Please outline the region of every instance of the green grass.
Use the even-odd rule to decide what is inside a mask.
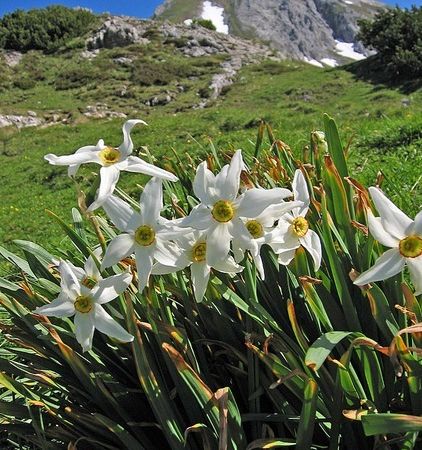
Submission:
[[[131,86],[137,94],[132,98],[122,98],[113,93],[114,85],[130,78],[130,69],[109,65],[107,81],[67,90],[56,90],[51,78],[60,69],[61,56],[46,58],[46,80],[37,82],[36,88],[25,91],[13,89],[0,93],[2,112],[21,112],[32,109],[40,113],[53,109],[66,111],[78,120],[72,125],[59,125],[43,129],[25,128],[8,141],[5,154],[0,154],[0,197],[0,242],[9,247],[13,239],[32,240],[53,249],[60,241],[63,235],[44,211],[50,209],[70,221],[71,207],[76,205],[75,187],[66,174],[66,168],[49,166],[42,158],[47,153],[67,154],[84,145],[95,144],[100,137],[113,146],[120,144],[122,120],[104,121],[90,121],[80,116],[79,108],[95,100],[105,99],[112,109],[125,111],[131,117],[143,118],[150,127],[135,128],[132,134],[136,147],[147,146],[162,165],[162,156],[172,158],[172,148],[180,154],[202,155],[208,151],[210,138],[219,150],[241,149],[252,152],[259,119],[264,118],[297,154],[308,144],[310,131],[322,128],[322,114],[326,112],[338,121],[344,145],[350,141],[349,158],[356,178],[367,185],[374,185],[378,171],[382,171],[385,177],[383,187],[394,201],[412,216],[422,205],[421,168],[422,90],[411,93],[409,107],[402,106],[403,93],[397,90],[356,80],[351,73],[341,69],[322,70],[296,62],[275,63],[271,62],[244,68],[235,83],[218,102],[202,110],[192,110],[191,105],[198,101],[197,92],[206,85],[217,65],[218,58],[191,60],[199,74],[194,80],[185,79],[188,89],[165,107],[148,108],[138,99],[174,86]],[[104,69],[112,56],[136,54],[136,47],[108,51],[92,62],[97,70]],[[122,175],[122,185],[135,195],[145,178]],[[91,170],[99,170],[97,165],[82,169],[81,186],[87,188],[92,177]],[[148,59],[165,49],[155,43],[143,57]],[[173,55],[175,63],[186,63]]]

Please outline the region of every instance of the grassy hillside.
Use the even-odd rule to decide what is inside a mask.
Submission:
[[[30,52],[16,69],[8,69],[1,74],[3,89],[0,93],[0,113],[24,113],[29,109],[43,115],[54,110],[69,116],[71,124],[62,124],[40,129],[30,128],[23,129],[9,140],[0,156],[0,197],[0,241],[8,247],[13,239],[30,239],[53,249],[61,239],[61,232],[46,214],[44,209],[50,209],[70,220],[70,208],[75,205],[75,188],[64,168],[49,166],[42,158],[47,153],[67,154],[84,145],[95,143],[100,137],[112,145],[120,144],[123,119],[103,120],[88,119],[80,112],[88,105],[97,102],[107,103],[110,108],[147,121],[150,127],[135,128],[133,134],[136,147],[146,146],[162,165],[162,156],[172,158],[172,148],[180,154],[187,153],[191,156],[204,154],[209,148],[210,139],[219,150],[241,149],[252,151],[259,119],[264,118],[297,153],[307,144],[310,131],[322,128],[322,113],[326,112],[336,118],[345,144],[350,142],[349,157],[355,169],[355,177],[367,184],[373,184],[379,170],[385,175],[383,187],[397,204],[413,215],[422,205],[421,173],[422,161],[422,90],[405,95],[398,90],[357,80],[350,73],[340,68],[323,70],[297,62],[268,62],[242,69],[235,84],[215,103],[204,109],[191,109],[192,104],[198,101],[198,93],[205,89],[222,58],[217,56],[186,60],[173,51],[165,53],[166,48],[158,44],[142,50],[136,46],[103,52],[93,61],[82,60],[74,50],[51,56]],[[170,71],[159,85],[140,82],[141,68],[136,61],[143,61]],[[175,90],[182,84],[184,89],[168,105],[151,108],[144,103],[150,96]],[[123,178],[123,185],[133,193],[139,192],[136,183],[143,183],[143,176]],[[81,171],[80,184],[85,188],[98,166],[93,165]],[[135,58],[132,68],[116,64],[112,59],[122,56]],[[18,81],[26,77],[35,82],[24,90]],[[132,94],[123,96],[118,92],[123,85]],[[34,75],[34,69],[41,71],[41,75]]]

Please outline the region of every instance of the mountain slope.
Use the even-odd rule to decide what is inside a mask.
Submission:
[[[212,5],[224,8],[224,18],[229,28],[230,33],[239,36],[258,39],[269,43],[286,57],[319,61],[326,59],[338,58],[339,49],[337,41],[353,43],[354,49],[362,53],[367,54],[363,46],[356,42],[357,24],[358,19],[371,17],[383,8],[383,4],[370,0],[262,0],[258,1],[244,0],[213,0]],[[176,22],[200,16],[206,3],[201,0],[167,0],[156,9],[155,17],[171,20]]]

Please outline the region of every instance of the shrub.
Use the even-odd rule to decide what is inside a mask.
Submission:
[[[63,69],[58,74],[55,80],[55,88],[58,90],[65,90],[69,89],[78,88],[86,85],[91,82],[98,81],[101,77],[101,72],[91,65],[89,64],[82,64],[80,65],[72,65]]]
[[[159,85],[160,86],[167,85],[175,81],[185,78],[189,76],[196,75],[197,69],[189,64],[182,60],[167,60],[164,62],[158,62],[148,59],[137,59],[132,66],[131,82],[145,86]]]
[[[401,9],[397,7],[378,13],[373,20],[363,20],[359,21],[360,31],[357,37],[363,44],[376,50],[381,61],[392,74],[398,74],[405,77],[413,77],[422,75],[422,7],[413,6],[410,10]]]
[[[420,213],[414,223],[390,203],[376,187],[370,193],[349,174],[345,152],[333,119],[324,116],[325,133],[314,131],[300,161],[294,157],[286,144],[276,138],[272,129],[261,120],[253,154],[236,152],[231,159],[214,148],[198,168],[189,153],[166,165],[179,179],[178,183],[164,183],[167,205],[163,209],[162,184],[155,178],[143,188],[140,204],[119,189],[119,197],[103,198],[104,213],[112,220],[86,210],[100,184],[97,179],[82,193],[84,180],[77,184],[79,210],[73,208],[71,224],[50,212],[50,216],[64,232],[73,246],[58,247],[51,253],[31,241],[15,241],[22,257],[0,246],[0,255],[17,268],[12,278],[0,278],[0,301],[9,318],[0,322],[2,335],[9,343],[1,347],[0,396],[1,425],[5,440],[2,448],[103,450],[218,449],[236,450],[284,447],[308,450],[318,448],[350,450],[379,448],[417,450],[421,423],[421,333],[422,329],[420,264],[422,256]],[[101,187],[110,183],[109,175],[119,168],[174,177],[129,155],[132,145],[128,129],[133,123],[126,124],[124,142],[119,150],[106,146],[100,153],[93,147],[59,161],[51,154],[48,161],[71,165],[101,158]],[[413,286],[403,274],[403,265],[408,264]],[[280,199],[291,196],[300,203],[287,204]],[[196,227],[196,241],[190,241],[192,234],[186,225]],[[354,285],[358,272],[365,272],[363,282]]]
[[[23,90],[27,90],[31,89],[35,87],[36,83],[35,79],[34,79],[30,74],[26,73],[22,74],[17,78],[13,81],[13,85],[18,88]]]
[[[96,16],[90,12],[82,9],[72,9],[57,5],[55,6],[50,6],[44,9],[33,9],[28,11],[18,10],[12,13],[7,14],[0,19],[0,46],[6,49],[21,51],[27,51],[33,49],[48,51],[53,51],[71,39],[85,34],[96,19]]]
[[[216,28],[212,21],[207,19],[197,18],[195,19],[193,19],[192,23],[203,27],[213,31],[216,31]]]

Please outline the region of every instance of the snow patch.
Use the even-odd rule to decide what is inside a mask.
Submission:
[[[345,3],[349,5],[353,5],[355,3],[353,2],[348,0],[344,0],[344,4]]]
[[[310,58],[309,58],[305,56],[304,59],[304,61],[310,64],[315,66],[320,67],[322,68],[323,66],[323,64],[322,64],[318,61],[314,59]]]
[[[329,58],[322,58],[321,61],[324,64],[331,67],[335,67],[339,64],[338,63],[335,59]]]
[[[361,60],[366,58],[366,56],[360,53],[356,52],[353,48],[354,43],[349,43],[343,42],[336,40],[336,51],[339,55],[355,60]]]
[[[187,26],[191,26],[193,22],[193,20],[191,19],[185,19],[183,23]]]
[[[213,5],[210,1],[204,1],[201,16],[202,19],[210,20],[215,26],[218,32],[226,34],[230,33],[229,32],[228,26],[224,22],[224,8]]]

